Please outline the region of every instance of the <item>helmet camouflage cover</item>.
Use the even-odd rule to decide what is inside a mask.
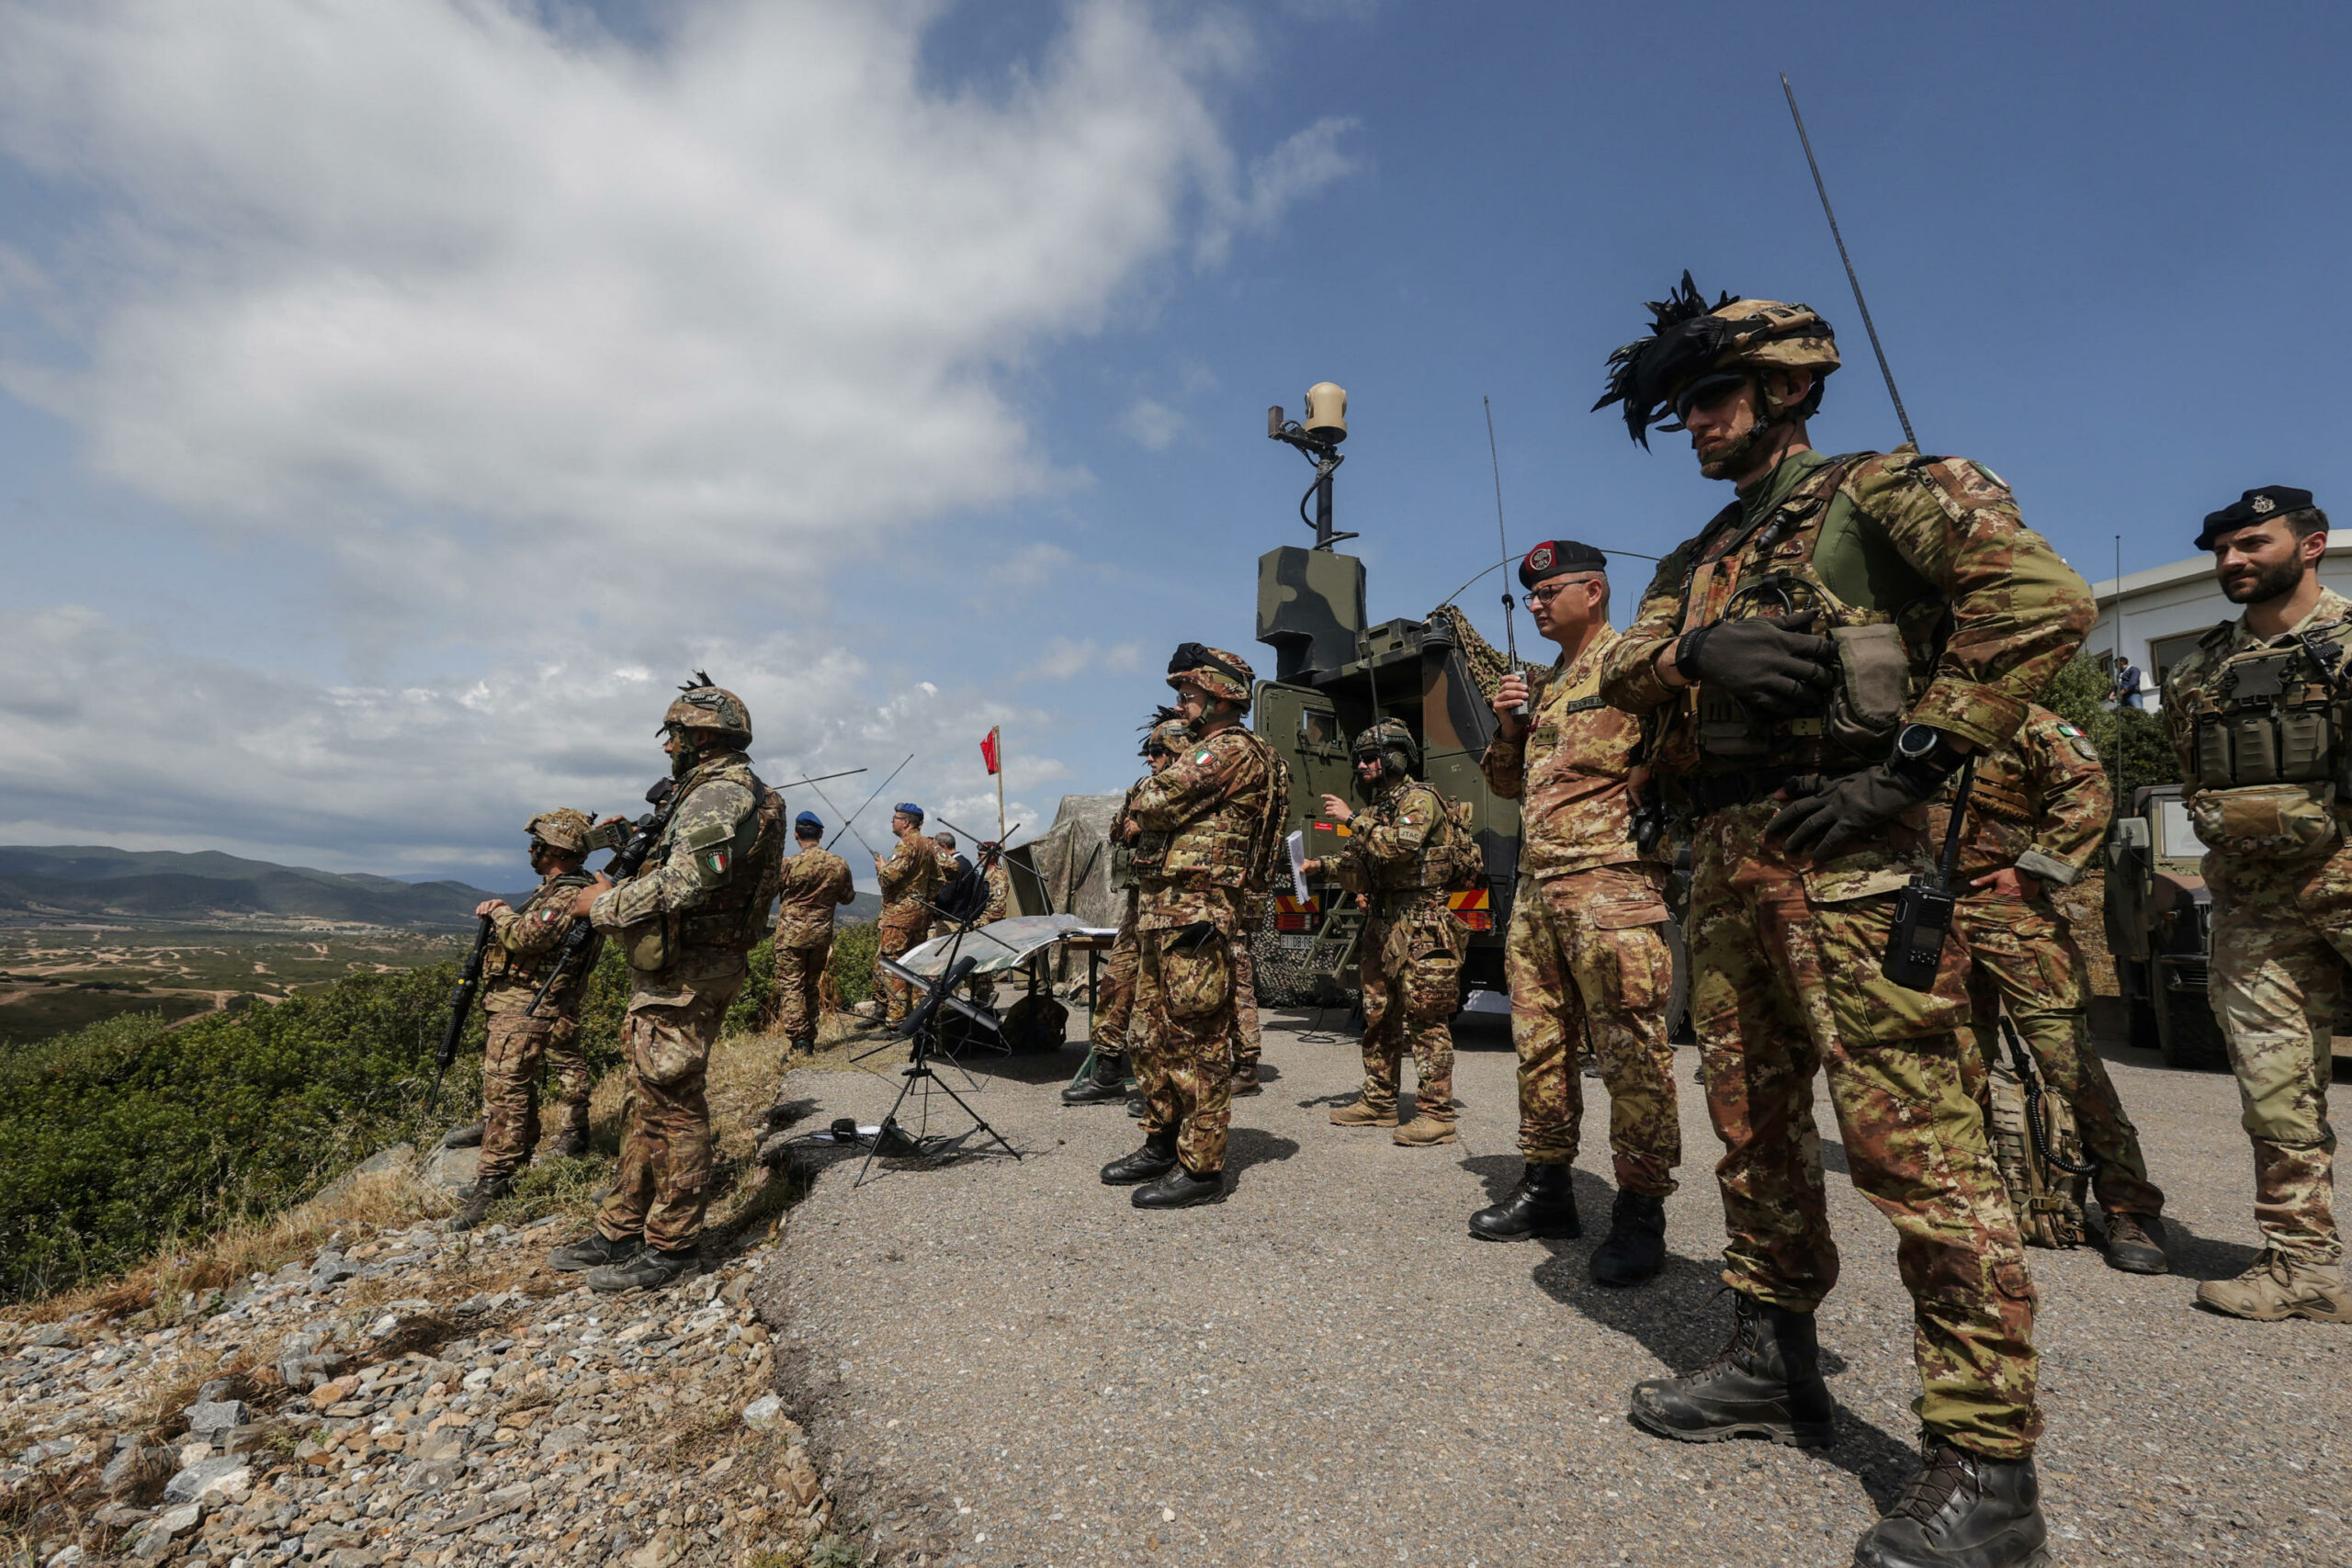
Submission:
[[[736,694],[714,684],[707,673],[697,671],[693,681],[681,687],[681,694],[670,704],[663,716],[662,728],[706,729],[741,735],[748,741],[752,732],[747,707]]]
[[[1181,753],[1193,738],[1193,731],[1188,722],[1180,717],[1164,721],[1156,726],[1148,737],[1145,749],[1148,756],[1153,750],[1161,751],[1172,757]]]
[[[576,855],[586,853],[593,823],[587,815],[576,809],[566,807],[542,813],[532,818],[526,825],[526,831],[538,840],[557,850]]]
[[[1168,682],[1172,688],[1189,680],[1211,694],[1247,708],[1251,703],[1255,671],[1238,655],[1195,642],[1181,644],[1168,666]]]
[[[1608,385],[1594,410],[1620,402],[1631,435],[1646,447],[1648,428],[1676,416],[1676,397],[1698,379],[1743,368],[1805,369],[1823,378],[1840,365],[1831,325],[1808,305],[1722,296],[1709,307],[1687,270],[1667,300],[1647,304],[1654,317],[1651,334],[1621,346],[1610,355]]]
[[[1385,766],[1401,773],[1409,774],[1415,772],[1419,761],[1419,748],[1408,728],[1397,718],[1387,717],[1360,732],[1354,739],[1351,754],[1358,759],[1379,754]]]

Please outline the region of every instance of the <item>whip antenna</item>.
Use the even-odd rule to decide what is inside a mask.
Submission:
[[[1506,560],[1510,559],[1499,474],[1498,454],[1492,419],[1490,398],[1481,394],[1488,434],[1498,513],[1498,547],[1502,550]],[[1509,591],[1506,579],[1505,592],[1500,595],[1505,611],[1507,651],[1510,673],[1516,673],[1519,666],[1515,646],[1515,598]],[[1517,707],[1516,716],[1522,720],[1529,716],[1529,705],[1522,701]]]
[[[1785,95],[1816,189],[1884,381],[1907,443],[1916,447],[1917,443],[1890,369],[1832,207],[1786,72],[1780,73]]]

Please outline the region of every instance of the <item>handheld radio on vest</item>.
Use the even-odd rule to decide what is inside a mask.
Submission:
[[[1943,947],[1952,921],[1957,896],[1953,888],[1963,821],[1976,759],[1973,751],[1962,762],[1939,862],[1927,875],[1914,877],[1899,896],[1892,931],[1882,960],[1882,973],[1889,981],[1922,993],[1933,989],[1939,968]]]

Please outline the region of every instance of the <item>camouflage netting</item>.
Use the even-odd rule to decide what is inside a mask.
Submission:
[[[1442,627],[1461,649],[1472,676],[1482,696],[1490,701],[1503,676],[1512,668],[1510,659],[1484,638],[1460,607],[1450,603],[1431,611],[1427,618],[1431,626]],[[1543,664],[1522,660],[1516,665],[1523,676],[1546,667]]]

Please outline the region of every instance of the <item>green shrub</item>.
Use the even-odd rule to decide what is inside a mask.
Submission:
[[[872,921],[839,924],[827,967],[845,1006],[854,1006],[871,996],[875,965],[878,944],[878,927]]]
[[[2053,679],[2040,697],[2041,704],[2084,731],[2096,747],[2112,784],[2117,774],[2119,731],[2121,737],[2124,782],[2127,788],[2179,782],[2177,760],[2165,734],[2158,712],[2112,706],[2106,700],[2112,687],[2112,677],[2086,653],[2078,653]],[[2129,810],[2129,801],[2119,801],[2119,810]]]

